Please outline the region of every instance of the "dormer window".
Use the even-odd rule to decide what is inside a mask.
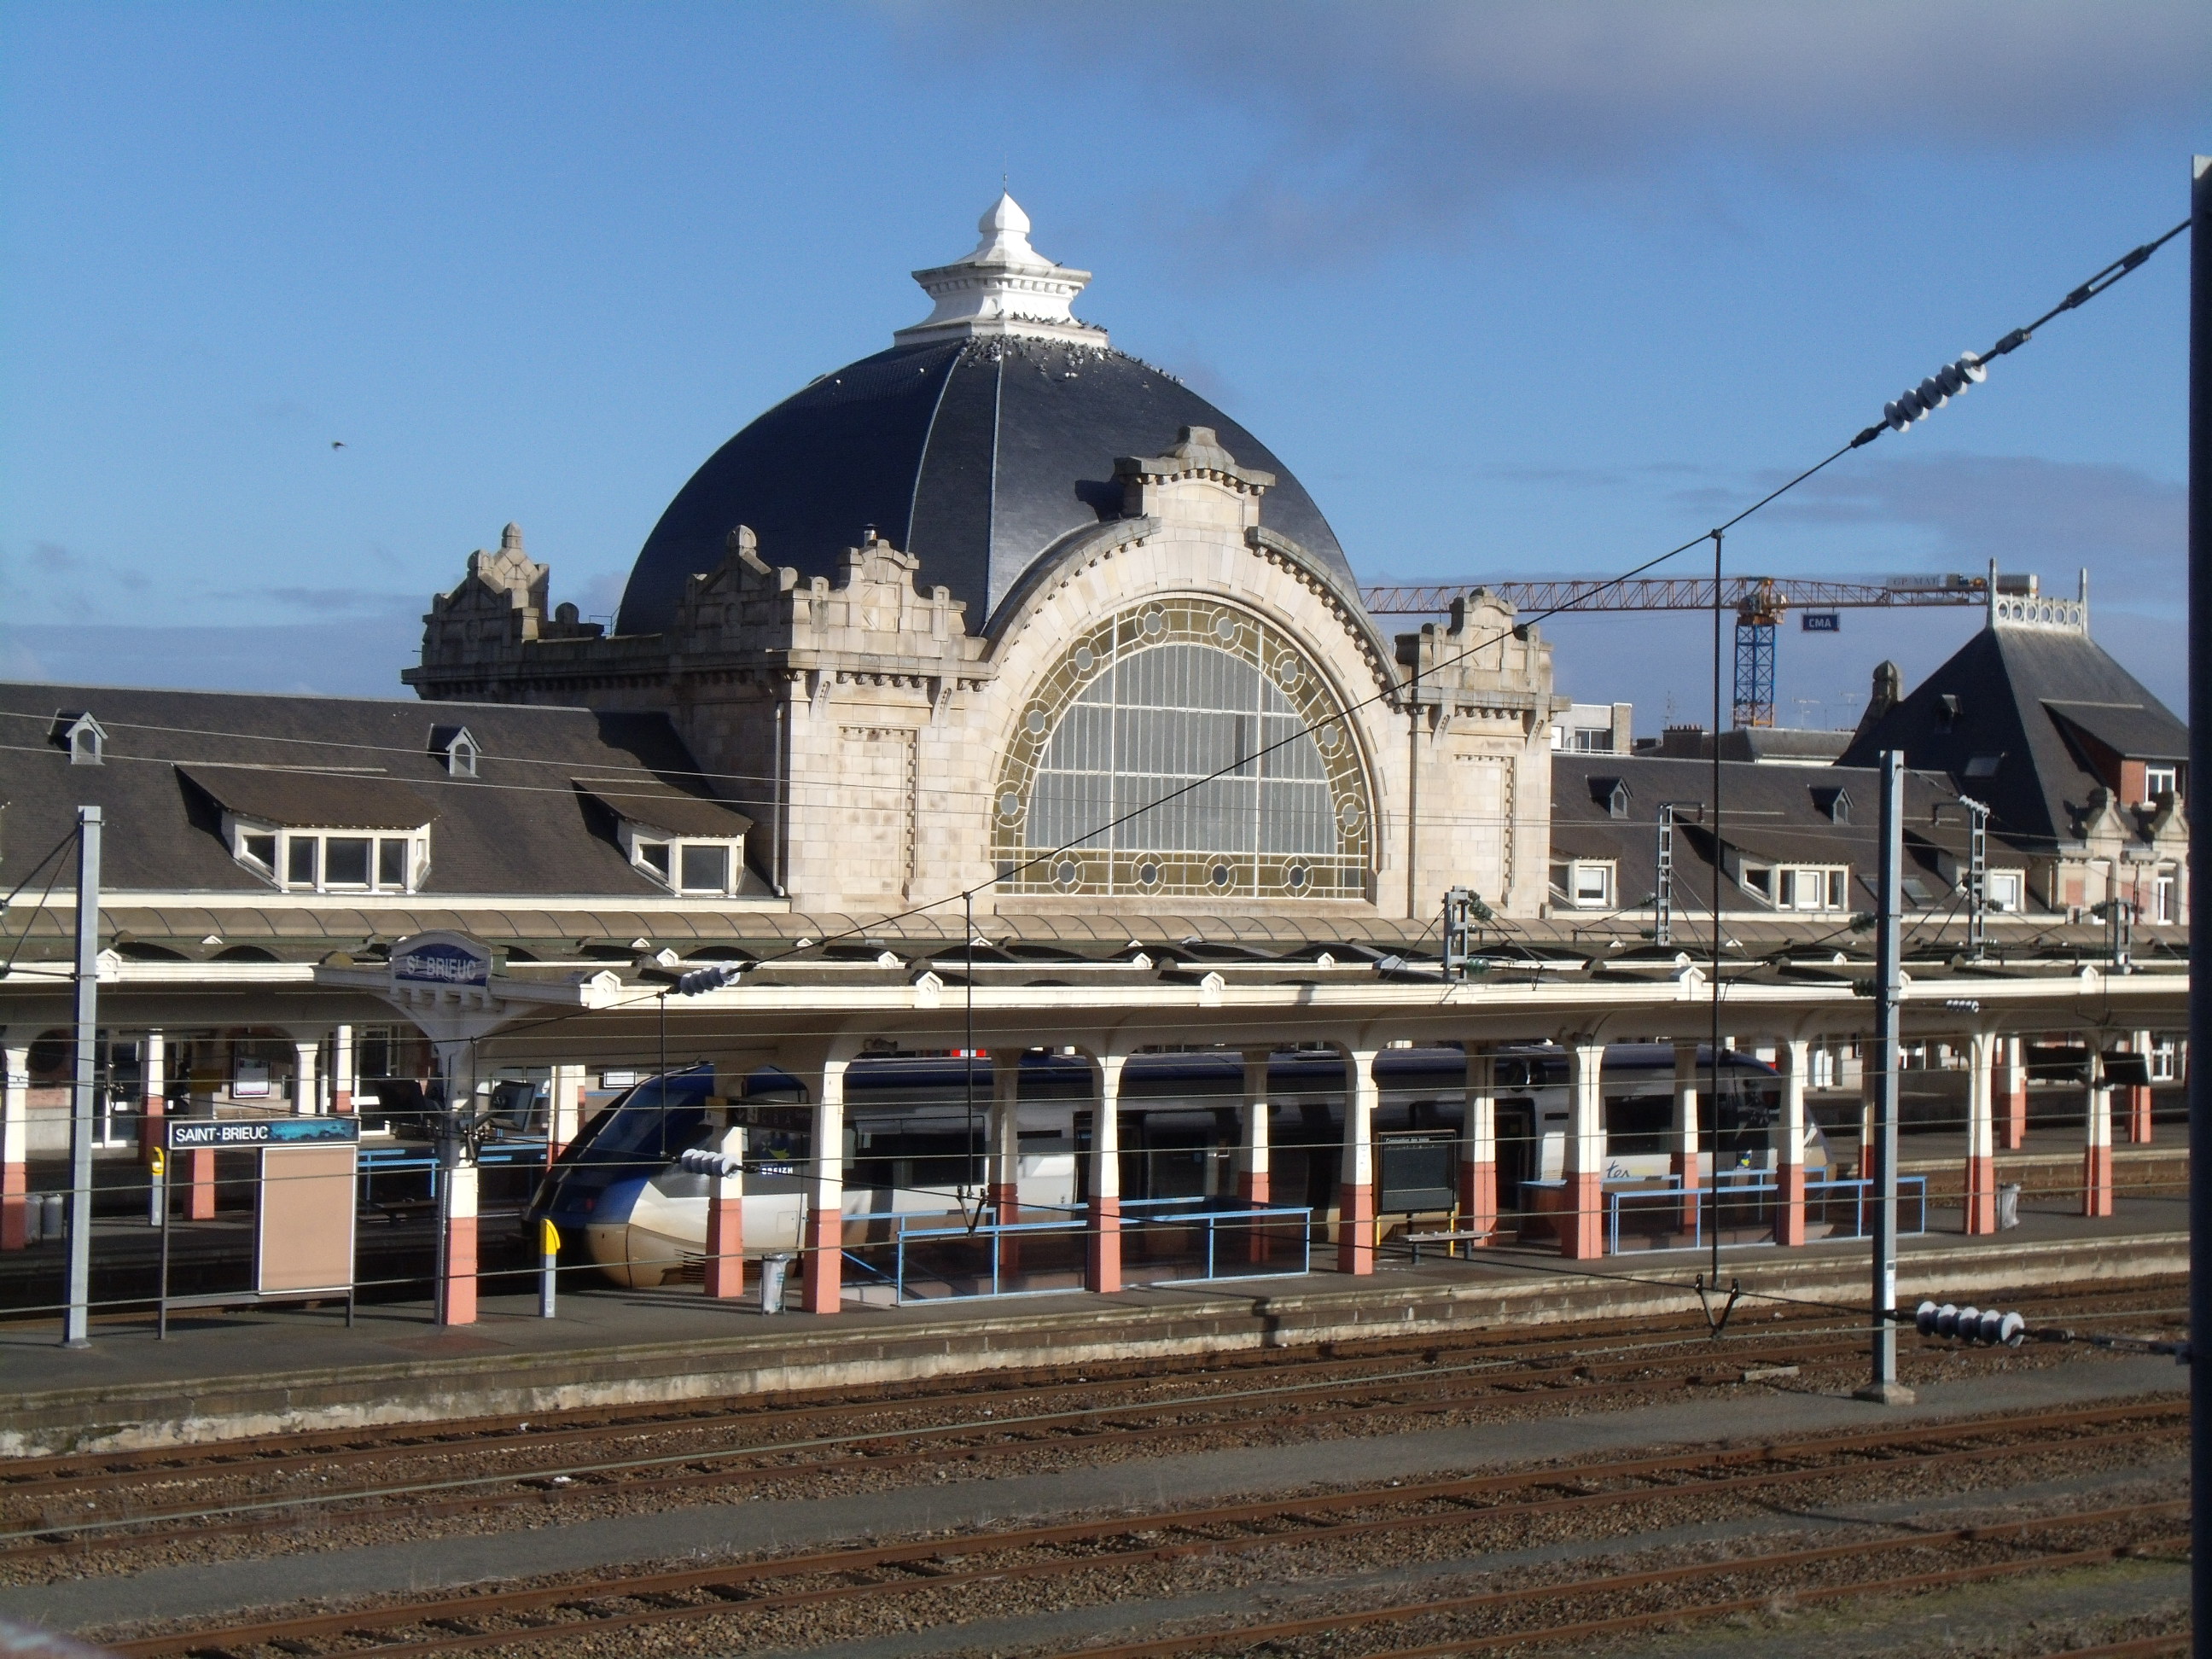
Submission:
[[[1956,694],[1942,694],[1936,699],[1936,717],[1938,730],[1947,732],[1954,730],[1961,711],[1960,699]]]
[[[635,779],[573,781],[593,808],[611,820],[616,839],[630,865],[659,886],[682,896],[733,896],[743,884],[744,839],[752,820],[719,801],[684,793],[650,775]]]
[[[1770,866],[1745,864],[1739,877],[1741,885],[1779,910],[1814,911],[1844,909],[1848,899],[1848,867],[1843,866]]]
[[[1615,862],[1609,860],[1564,860],[1553,866],[1553,884],[1561,901],[1574,908],[1608,908],[1613,905],[1615,884]]]
[[[435,726],[432,732],[432,750],[441,761],[448,775],[456,778],[475,779],[478,774],[479,745],[465,726]]]
[[[1618,776],[1592,777],[1589,785],[1593,800],[1611,818],[1626,819],[1630,814],[1631,795],[1626,781]]]
[[[221,809],[221,832],[232,857],[240,867],[283,890],[299,893],[406,894],[419,890],[430,869],[430,830],[436,811],[412,790],[392,779],[270,768],[197,766],[180,769],[185,780]]]
[[[81,712],[65,719],[61,733],[73,766],[98,766],[104,764],[104,745],[106,733],[89,712]]]
[[[685,895],[729,896],[735,894],[742,856],[743,840],[659,839],[651,829],[625,824],[633,862],[672,891]]]
[[[1840,787],[1814,788],[1813,794],[1816,808],[1833,823],[1847,826],[1850,822],[1851,802],[1846,789]]]
[[[237,863],[289,892],[400,894],[416,892],[428,867],[428,826],[406,834],[374,834],[264,824],[226,813],[226,830]]]

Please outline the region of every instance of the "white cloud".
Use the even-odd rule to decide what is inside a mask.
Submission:
[[[1159,179],[1211,198],[1189,204],[1218,224],[1224,196],[1239,238],[1258,230],[1315,253],[1355,246],[1364,234],[1445,228],[1525,186],[1579,184],[1640,194],[1659,181],[1699,212],[1724,211],[1709,185],[1726,162],[1815,176],[1848,155],[1946,147],[2048,151],[2203,118],[2212,82],[2212,30],[2191,0],[2096,6],[2061,0],[1709,0],[1659,5],[1636,0],[1404,0],[1386,7],[1310,0],[1246,0],[1204,7],[1048,8],[992,0],[950,14],[937,6],[902,9],[914,50],[966,64],[1032,58],[1028,77],[1113,74],[1103,94],[1240,110],[1254,140],[1254,155],[1183,157]]]
[[[1888,459],[1852,471],[1824,473],[1769,511],[1802,522],[1894,526],[1926,534],[1945,567],[1975,572],[1994,558],[2003,569],[2036,571],[2051,586],[2071,589],[2075,569],[2085,565],[2100,576],[2103,594],[2129,608],[2177,608],[2185,601],[2186,490],[2182,485],[2122,465],[2050,460],[2037,457],[1938,454]]]

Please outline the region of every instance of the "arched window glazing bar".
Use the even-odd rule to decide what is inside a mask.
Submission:
[[[1357,741],[1326,681],[1298,642],[1258,617],[1218,601],[1193,597],[1152,600],[1103,620],[1062,653],[1019,716],[994,802],[994,854],[1004,890],[1290,898],[1367,897],[1371,864],[1372,809]],[[1065,854],[1024,870],[1024,861],[1065,848]]]

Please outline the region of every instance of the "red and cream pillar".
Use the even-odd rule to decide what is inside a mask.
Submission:
[[[581,1065],[567,1063],[554,1065],[550,1077],[547,1125],[549,1164],[558,1157],[580,1133],[586,1073]]]
[[[1783,1073],[1780,1106],[1771,1132],[1775,1157],[1777,1191],[1774,1235],[1778,1245],[1798,1248],[1806,1243],[1805,1178],[1803,1152],[1806,1133],[1805,1091],[1810,1058],[1810,1042],[1793,1037],[1777,1043],[1777,1060]]]
[[[1243,1091],[1235,1160],[1236,1195],[1240,1202],[1258,1209],[1269,1206],[1272,1197],[1270,1136],[1270,1068],[1273,1054],[1272,1046],[1247,1048],[1242,1052]],[[1255,1222],[1248,1225],[1245,1255],[1249,1263],[1260,1263],[1268,1260],[1270,1241],[1266,1223]]]
[[[1023,1050],[1012,1046],[991,1051],[991,1097],[987,1128],[985,1195],[997,1224],[1010,1227],[1021,1220],[1019,1196],[1019,1092]],[[995,1249],[1002,1289],[1008,1276],[1018,1272],[1020,1264],[1019,1234],[997,1236]]]
[[[2146,1081],[2141,1084],[2131,1084],[2128,1090],[2128,1140],[2130,1145],[2150,1145],[2153,1140],[2152,1107],[2152,1090],[2148,1081],[2149,1063],[2152,1048],[2151,1034],[2148,1030],[2132,1032],[2129,1044],[2130,1052],[2141,1057]]]
[[[351,1115],[354,1110],[356,1060],[353,1028],[349,1024],[342,1024],[334,1028],[331,1036],[331,1083],[330,1109],[334,1115]]]
[[[1374,1075],[1375,1049],[1347,1047],[1343,1049],[1346,1069],[1344,1127],[1340,1165],[1337,1253],[1339,1271],[1357,1275],[1372,1274],[1375,1257],[1374,1122],[1377,1091]]]
[[[743,1250],[743,1176],[740,1165],[744,1154],[745,1130],[741,1125],[725,1129],[717,1148],[724,1160],[723,1171],[708,1177],[707,1258],[704,1274],[704,1293],[713,1298],[734,1298],[743,1294],[744,1278]]]
[[[805,1312],[823,1316],[838,1314],[842,1303],[843,1113],[847,1059],[833,1056],[823,1060],[813,1112],[807,1232],[804,1243],[805,1258]]]
[[[1466,1044],[1466,1086],[1460,1149],[1459,1193],[1461,1212],[1460,1230],[1486,1234],[1474,1243],[1486,1247],[1494,1242],[1500,1218],[1497,1173],[1495,1054],[1491,1046],[1470,1042]]]
[[[1125,1057],[1109,1052],[1093,1059],[1096,1091],[1090,1157],[1086,1224],[1085,1286],[1099,1294],[1118,1293],[1123,1286],[1120,1195],[1119,1097]]]
[[[2019,1151],[2023,1147],[2027,1129],[2027,1076],[2024,1062],[2023,1039],[2018,1036],[1998,1038],[1998,1054],[2001,1060],[1994,1088],[2001,1104],[1998,1112],[1999,1138],[2004,1151]]]
[[[159,1029],[149,1029],[143,1034],[141,1042],[141,1103],[140,1152],[142,1161],[149,1164],[155,1154],[165,1148],[167,1097],[165,1034]]]
[[[2089,1044],[2091,1078],[2087,1094],[2085,1148],[2081,1212],[2085,1217],[2101,1218],[2112,1216],[2114,1206],[2112,1134],[2112,1089],[2105,1085],[2094,1042]]]
[[[1019,1223],[1019,1091],[1023,1051],[1012,1046],[991,1051],[991,1097],[988,1127],[986,1196],[1000,1225]]]
[[[1249,1205],[1264,1207],[1272,1202],[1269,1083],[1272,1048],[1257,1048],[1243,1050],[1243,1091],[1235,1168],[1237,1199]]]
[[[1563,1041],[1569,1049],[1570,1104],[1564,1152],[1565,1206],[1559,1218],[1560,1250],[1565,1257],[1579,1260],[1596,1259],[1604,1254],[1603,1175],[1605,1144],[1601,1078],[1605,1044],[1584,1035],[1569,1034]]]
[[[4,1080],[0,1082],[0,1250],[25,1249],[27,1238],[27,1145],[29,1121],[28,1103],[28,1044],[9,1040],[0,1049],[0,1060],[4,1060]]]
[[[1995,1105],[1996,1085],[1996,1055],[2004,1040],[1984,1031],[1972,1034],[1968,1046],[1967,1140],[1963,1192],[1964,1231],[1969,1235],[1994,1234],[1997,1230],[1995,1161]]]
[[[441,1158],[440,1194],[441,1245],[436,1301],[436,1322],[442,1327],[477,1323],[478,1284],[478,1170],[465,1142],[455,1140]]]
[[[1673,1111],[1670,1132],[1670,1175],[1683,1190],[1680,1226],[1686,1231],[1695,1232],[1702,1186],[1702,1156],[1698,1116],[1698,1065],[1699,1050],[1698,1043],[1676,1042],[1674,1045]]]
[[[295,1115],[319,1115],[318,1066],[320,1041],[295,1041],[294,1044],[295,1060],[293,1080],[292,1103]]]

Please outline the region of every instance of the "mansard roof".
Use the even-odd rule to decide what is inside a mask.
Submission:
[[[1558,750],[1553,753],[1553,852],[1555,859],[1612,860],[1616,865],[1615,902],[1625,909],[1649,906],[1656,891],[1659,808],[1674,806],[1676,915],[1708,914],[1717,844],[1712,819],[1713,766],[1710,760]],[[1853,884],[1849,908],[1871,909],[1879,858],[1879,774],[1832,765],[1723,761],[1718,848],[1724,874],[1723,910],[1747,910],[1754,903],[1734,884],[1739,862],[1849,866]],[[1943,871],[1964,860],[1967,836],[1962,811],[1937,808],[1957,793],[1941,775],[1908,771],[1905,783],[1908,873],[1927,897],[1907,891],[1908,907],[1951,900],[1955,886]],[[1839,788],[1869,805],[1838,823],[1829,811]],[[1626,817],[1613,817],[1608,802],[1616,787],[1626,788],[1629,805]],[[2001,866],[2014,862],[1992,848],[1992,860]]]
[[[432,828],[431,862],[420,896],[604,895],[614,907],[665,896],[666,890],[629,865],[611,832],[593,820],[573,780],[588,776],[611,793],[622,785],[667,803],[665,812],[711,812],[721,835],[742,834],[743,817],[710,799],[711,787],[665,715],[565,708],[0,683],[0,875],[9,887],[71,831],[79,804],[104,808],[103,872],[111,892],[270,893],[270,886],[234,860],[221,836],[222,809],[287,826],[329,829]],[[60,709],[91,711],[110,734],[102,767],[70,767],[67,753],[40,741]],[[482,748],[477,776],[453,777],[429,743],[430,728],[465,724]]]
[[[2187,727],[2081,628],[2012,626],[2001,623],[1984,628],[1903,700],[1863,725],[1840,763],[1870,767],[1884,750],[1902,750],[1912,767],[1946,772],[1963,790],[1992,807],[1992,830],[2045,853],[2079,842],[2097,789],[2107,787],[2081,738],[2103,743],[2120,758],[2165,760],[2186,757]]]

